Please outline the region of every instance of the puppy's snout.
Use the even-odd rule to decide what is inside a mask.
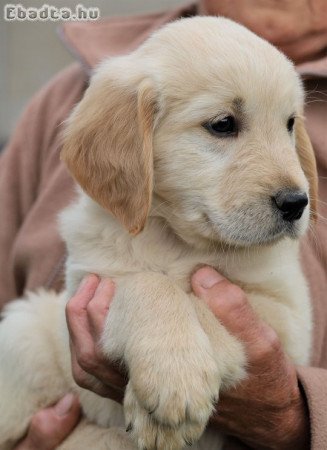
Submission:
[[[291,222],[300,219],[306,206],[308,205],[308,197],[306,193],[298,190],[285,189],[285,190],[280,191],[272,198],[274,202],[278,209],[282,212],[282,216],[285,221]]]

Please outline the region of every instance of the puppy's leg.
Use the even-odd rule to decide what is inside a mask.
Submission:
[[[218,367],[211,341],[201,326],[196,312],[189,295],[163,275],[151,273],[132,275],[118,282],[116,294],[107,321],[103,338],[103,347],[109,358],[124,358],[129,372],[130,380],[126,395],[125,406],[126,419],[138,444],[139,448],[180,449],[184,444],[198,439],[203,431],[213,409],[226,366]],[[231,349],[228,332],[222,331],[222,345],[228,354]],[[238,346],[233,340],[232,350]],[[215,325],[224,330],[216,320]]]
[[[12,303],[4,310],[0,324],[0,448],[11,448],[11,444],[25,433],[31,417],[37,410],[54,402],[69,389],[62,376],[58,363],[55,339],[59,313],[61,307],[58,296],[53,293],[41,292],[37,294],[29,295],[26,300],[19,300]]]

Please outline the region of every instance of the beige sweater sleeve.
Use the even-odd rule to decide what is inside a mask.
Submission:
[[[310,418],[311,430],[311,445],[310,450],[327,450],[327,370],[313,367],[298,367],[298,373],[299,379],[305,393],[308,405]]]

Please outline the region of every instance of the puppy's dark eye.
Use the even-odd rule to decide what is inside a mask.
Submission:
[[[208,122],[202,125],[210,132],[210,133],[220,137],[231,136],[232,136],[237,134],[238,130],[237,124],[235,118],[232,116],[227,116],[214,122]]]
[[[293,130],[295,121],[294,117],[293,117],[289,118],[289,119],[287,123],[287,127],[289,133],[290,131],[290,134]]]

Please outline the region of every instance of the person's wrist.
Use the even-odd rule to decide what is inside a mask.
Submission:
[[[299,387],[298,397],[292,401],[292,403],[276,414],[280,417],[275,422],[274,428],[271,432],[270,439],[267,435],[267,440],[271,445],[264,443],[261,445],[255,445],[252,447],[256,450],[308,450],[310,447],[310,423],[307,405],[305,397],[300,388]]]
[[[295,449],[302,450],[306,450],[310,448],[310,424],[308,408],[305,396],[301,388],[299,386],[299,396],[297,401],[292,404],[285,418],[286,422],[288,425],[288,431],[285,435],[285,442],[282,441],[280,449],[283,450],[291,450]]]

